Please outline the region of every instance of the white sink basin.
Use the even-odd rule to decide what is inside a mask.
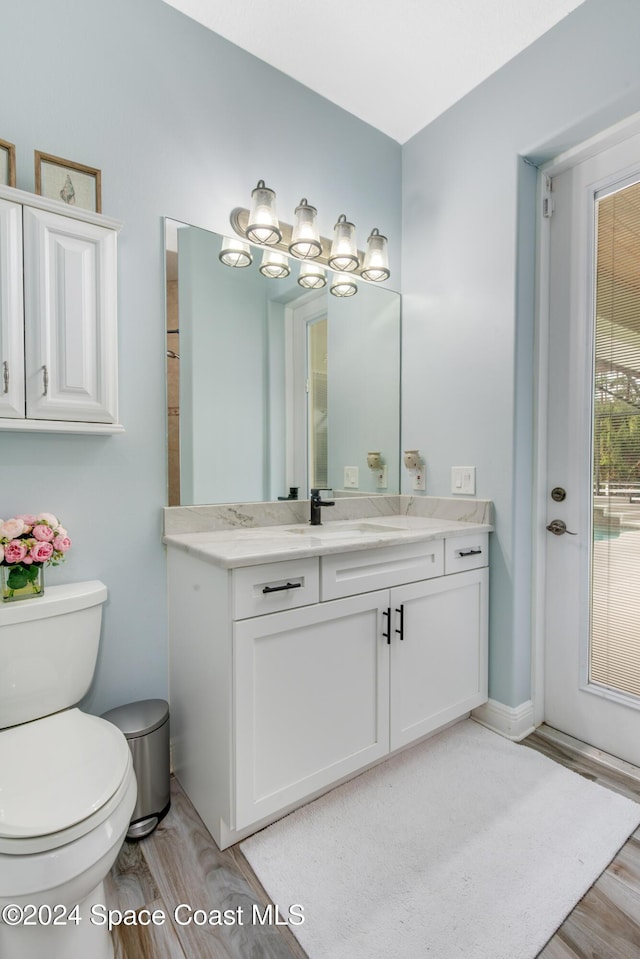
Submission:
[[[298,527],[289,528],[287,532],[300,535],[310,535],[316,537],[339,537],[352,538],[357,534],[370,534],[391,533],[404,532],[402,528],[394,527],[386,525],[364,522],[351,524],[335,525],[329,524],[325,525]]]

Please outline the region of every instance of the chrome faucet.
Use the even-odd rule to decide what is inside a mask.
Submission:
[[[321,514],[321,508],[327,506],[331,506],[335,505],[334,501],[325,500],[321,499],[320,495],[321,489],[315,488],[310,489],[310,525],[322,525]]]

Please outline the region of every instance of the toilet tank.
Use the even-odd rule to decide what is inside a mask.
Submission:
[[[106,586],[97,580],[46,588],[43,596],[7,603],[0,603],[0,728],[5,728],[46,716],[74,705],[87,693],[93,677],[99,644],[102,608],[107,596]]]

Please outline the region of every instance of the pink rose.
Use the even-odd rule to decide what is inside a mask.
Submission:
[[[58,535],[53,539],[52,543],[54,550],[59,552],[64,553],[71,547],[71,540],[66,536]]]
[[[69,536],[67,531],[63,526],[59,525],[55,530],[56,535],[59,536],[65,537]]]
[[[25,545],[19,540],[14,539],[4,547],[4,558],[6,563],[12,564],[21,562],[25,556],[27,552]]]
[[[57,518],[52,514],[48,513],[39,513],[36,518],[37,521],[41,521],[45,523],[54,528],[58,526],[59,522]]]
[[[34,561],[30,554],[31,553],[27,553],[23,559],[22,562],[23,565],[31,565]]]
[[[21,535],[25,529],[25,522],[20,518],[13,518],[4,522],[0,530],[0,536],[10,540],[12,540]]]
[[[36,516],[33,514],[20,514],[15,518],[22,519],[27,526],[32,527],[36,522]]]
[[[31,559],[35,562],[41,563],[49,560],[53,553],[53,547],[51,543],[47,542],[39,542],[34,546],[33,546],[30,552]]]
[[[50,542],[55,536],[54,530],[49,526],[42,523],[38,523],[33,526],[32,534],[38,541],[45,542]]]

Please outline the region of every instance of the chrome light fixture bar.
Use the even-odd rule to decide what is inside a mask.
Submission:
[[[318,288],[328,283],[323,266],[336,273],[330,283],[330,291],[337,296],[351,296],[358,291],[355,279],[359,276],[370,282],[381,282],[389,278],[387,239],[374,228],[369,236],[366,254],[357,249],[354,225],[348,221],[345,214],[340,215],[335,225],[333,240],[319,236],[315,222],[317,211],[304,197],[295,210],[296,221],[294,227],[278,221],[275,206],[275,194],[261,179],[252,193],[251,209],[235,208],[229,216],[234,231],[244,242],[249,241],[284,255],[284,263],[272,264],[264,256],[260,271],[265,275],[273,277],[289,275],[290,268],[285,272],[286,255],[302,260],[298,282],[305,288]],[[236,266],[247,265],[251,260],[234,262],[232,256],[225,257],[226,238],[219,258],[226,264]]]

